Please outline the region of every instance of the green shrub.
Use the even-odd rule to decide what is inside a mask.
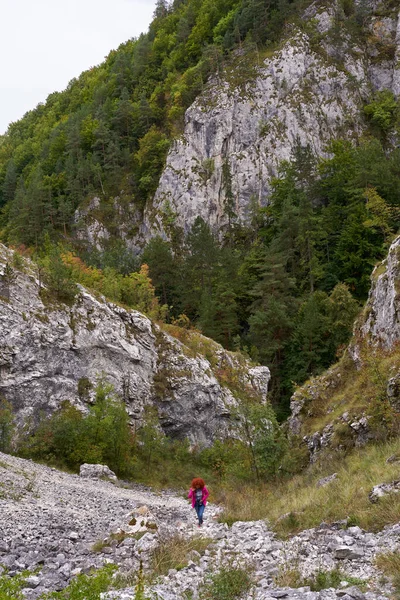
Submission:
[[[115,565],[107,565],[90,575],[83,574],[79,575],[63,590],[42,595],[40,600],[100,600],[101,594],[109,590],[111,586],[113,575],[117,568]]]
[[[1,576],[0,577],[0,600],[22,600],[26,597],[22,594],[22,590],[25,586],[25,574],[18,574],[11,578],[6,574]]]
[[[53,296],[58,300],[72,305],[78,292],[77,286],[74,280],[72,267],[64,263],[62,255],[62,248],[58,246],[50,244],[47,249],[46,254],[42,260],[40,265],[43,269],[45,282],[47,286],[47,290],[42,292],[42,298],[46,296],[46,291],[50,298]]]
[[[364,107],[364,111],[366,115],[374,125],[376,125],[382,132],[386,133],[395,125],[396,119],[399,109],[398,104],[392,92],[388,90],[383,90],[385,91],[378,92],[372,102]]]
[[[6,453],[10,452],[11,448],[11,443],[14,430],[14,418],[12,409],[12,405],[5,399],[0,399],[0,451]]]
[[[86,416],[68,402],[64,402],[59,410],[50,417],[41,421],[34,435],[20,443],[19,451],[21,455],[56,463],[75,470],[83,463],[104,463],[119,474],[125,474],[128,469],[133,440],[129,424],[129,420],[124,403],[115,396],[112,386],[100,379],[97,384],[95,391],[95,400]]]
[[[207,600],[233,600],[242,596],[249,591],[252,585],[252,579],[249,573],[249,569],[229,566],[224,566],[215,574],[211,576],[209,580],[201,591],[201,597]]]

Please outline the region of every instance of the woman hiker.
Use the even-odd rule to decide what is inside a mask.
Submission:
[[[203,523],[203,517],[204,511],[209,493],[205,484],[204,480],[200,478],[195,478],[192,482],[190,490],[188,496],[192,502],[192,506],[196,511],[199,523],[198,525],[200,528]]]

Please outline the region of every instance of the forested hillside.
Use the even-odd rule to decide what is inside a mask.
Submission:
[[[245,223],[236,215],[231,184],[234,174],[226,161],[223,171],[229,226],[220,232],[198,217],[187,236],[176,224],[173,209],[163,215],[169,239],[154,237],[137,257],[127,246],[116,221],[130,214],[138,224],[145,209],[149,210],[172,142],[183,133],[185,111],[207,87],[207,81],[229,75],[238,86],[251,79],[259,65],[292,30],[306,28],[302,14],[310,2],[302,0],[175,0],[169,6],[166,0],[158,0],[149,32],[111,52],[105,62],[71,81],[65,92],[51,94],[45,103],[27,114],[0,138],[0,177],[1,239],[11,245],[31,248],[39,256],[63,256],[69,278],[79,278],[86,269],[85,284],[99,289],[99,280],[109,282],[102,291],[115,300],[135,305],[126,292],[126,276],[146,263],[166,320],[187,327],[194,326],[230,349],[239,349],[272,368],[272,398],[282,418],[287,414],[289,398],[295,384],[323,371],[333,362],[349,339],[354,318],[367,295],[372,267],[381,258],[400,223],[400,150],[396,144],[400,117],[399,102],[391,90],[370,91],[368,100],[360,99],[360,115],[366,134],[350,141],[347,136],[327,142],[326,157],[317,157],[311,147],[297,139],[290,159],[282,164],[267,201],[253,201]],[[370,42],[373,2],[342,0],[336,6],[328,44],[341,49],[344,40],[362,53]],[[108,225],[102,244],[91,244],[76,235],[77,212],[95,197],[99,198],[97,219]],[[397,46],[382,43],[374,60],[392,60]],[[384,19],[396,14],[397,1],[380,2],[380,16]],[[207,181],[214,168],[212,160],[199,166],[199,177]],[[337,58],[328,57],[338,70],[344,69],[340,52]],[[76,269],[75,254],[91,268]],[[239,73],[235,80],[238,57],[244,56]],[[312,39],[317,47],[322,34]]]

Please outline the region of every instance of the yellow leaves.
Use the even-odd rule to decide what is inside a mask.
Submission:
[[[121,302],[129,307],[137,310],[146,314],[150,317],[159,320],[165,319],[167,311],[167,307],[159,305],[158,299],[155,294],[155,289],[149,276],[149,268],[147,264],[142,265],[139,272],[135,272],[125,276],[115,271],[114,269],[108,268],[103,271],[94,267],[86,265],[81,259],[68,250],[61,255],[63,263],[71,268],[74,281],[79,283],[90,289],[96,290],[114,302]]]

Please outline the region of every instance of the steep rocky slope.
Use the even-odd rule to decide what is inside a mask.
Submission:
[[[292,414],[288,422],[292,436],[304,435],[313,461],[319,455],[321,450],[341,449],[355,445],[362,445],[373,439],[384,439],[396,431],[400,402],[400,366],[398,348],[400,337],[399,313],[400,307],[399,285],[400,277],[400,236],[390,246],[387,258],[375,267],[371,278],[372,282],[368,301],[355,325],[353,338],[342,360],[323,375],[308,382],[293,395],[291,403]]]
[[[204,528],[199,532],[195,524],[194,514],[187,501],[167,491],[157,494],[138,486],[123,488],[104,481],[87,480],[18,458],[0,454],[0,536],[0,562],[15,575],[27,569],[33,572],[27,579],[24,596],[33,599],[45,591],[62,589],[77,575],[110,563],[117,565],[122,575],[127,575],[134,586],[105,594],[104,599],[134,600],[136,579],[142,561],[145,573],[151,572],[151,553],[158,546],[179,535],[187,540],[201,536],[209,541],[203,557],[196,550],[186,557],[182,555],[180,570],[171,569],[167,575],[152,581],[146,590],[146,597],[154,593],[159,600],[201,599],[201,587],[210,575],[217,572],[223,566],[242,566],[252,575],[253,585],[246,597],[261,600],[284,598],[291,600],[386,600],[390,597],[391,586],[384,582],[374,563],[377,554],[399,548],[399,524],[377,534],[368,533],[355,526],[343,531],[341,523],[304,531],[291,539],[280,541],[264,522],[237,522],[230,528],[216,521],[220,509],[211,504],[207,505]],[[306,578],[321,570],[341,569],[344,583],[339,587],[313,593],[306,584],[298,588],[282,587],[278,579],[294,567]],[[365,583],[366,589],[356,586],[351,577]]]
[[[0,246],[0,261],[1,286],[0,295],[0,394],[12,403],[21,421],[36,420],[42,412],[47,413],[57,408],[64,399],[84,407],[93,392],[86,398],[82,388],[87,388],[88,379],[93,385],[102,373],[125,401],[132,422],[140,422],[146,405],[155,405],[159,411],[160,422],[165,432],[179,438],[187,437],[194,443],[207,444],[217,437],[225,437],[232,427],[231,410],[239,404],[234,394],[220,376],[220,372],[234,373],[244,394],[257,395],[260,400],[265,400],[269,378],[269,370],[265,367],[254,367],[241,356],[224,351],[222,347],[196,333],[186,333],[187,346],[169,335],[144,315],[108,302],[103,297],[97,298],[82,287],[73,305],[69,306],[56,302],[44,302],[40,294],[39,283],[34,265],[27,260],[23,271],[14,270],[11,282],[4,277],[5,264],[12,262],[13,251]],[[208,352],[208,358],[201,354],[202,347]]]
[[[173,144],[154,199],[146,207],[143,222],[136,223],[139,233],[126,243],[138,247],[157,233],[171,237],[171,223],[187,232],[199,215],[218,232],[226,226],[234,212],[241,221],[248,222],[253,204],[267,204],[272,178],[277,175],[280,162],[289,159],[296,144],[309,145],[317,156],[326,156],[328,143],[336,138],[358,140],[367,127],[362,108],[377,90],[390,89],[396,95],[400,95],[400,73],[397,67],[400,56],[400,14],[395,2],[369,0],[362,5],[369,15],[363,37],[353,35],[337,17],[341,10],[340,3],[315,2],[305,11],[302,29],[294,27],[281,46],[266,59],[239,54],[230,69],[213,80],[186,113],[184,134]],[[110,236],[105,225],[96,221],[97,200],[79,213],[81,238],[95,243]],[[126,222],[126,214],[116,203],[116,214],[122,215],[120,231],[125,239],[133,223]]]

